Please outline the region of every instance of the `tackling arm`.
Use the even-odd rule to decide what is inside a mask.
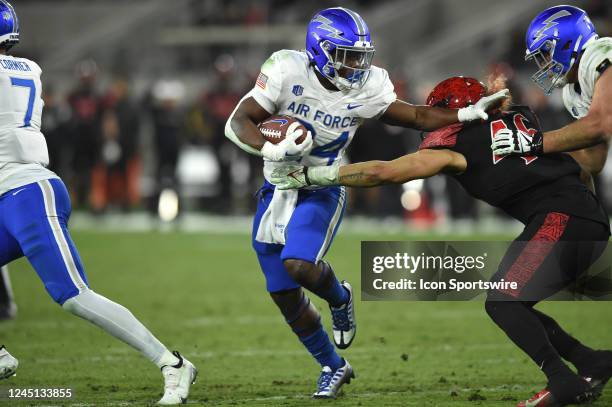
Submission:
[[[324,186],[339,185],[358,187],[370,187],[385,184],[399,184],[412,180],[430,177],[442,172],[460,173],[467,168],[467,162],[462,154],[446,149],[439,150],[425,149],[412,154],[407,155],[391,161],[371,161],[352,164],[339,167],[335,166],[305,167],[294,165],[276,168],[271,175],[271,182],[282,190],[300,188],[312,185]]]
[[[427,178],[442,172],[460,173],[467,168],[467,162],[462,154],[449,150],[444,149],[440,150],[425,149],[390,161],[372,161],[341,166],[338,172],[337,182],[341,185],[359,187],[367,187],[385,184],[401,184],[416,179]]]

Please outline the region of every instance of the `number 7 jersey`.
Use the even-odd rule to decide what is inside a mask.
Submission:
[[[307,166],[333,165],[338,164],[358,128],[366,118],[374,118],[382,115],[390,104],[396,100],[396,93],[385,69],[372,66],[369,78],[361,89],[345,91],[331,91],[323,87],[316,75],[314,69],[310,67],[307,55],[304,51],[282,50],[273,54],[263,65],[254,87],[245,97],[251,96],[266,110],[271,114],[288,115],[299,119],[312,134],[314,143],[311,152],[301,159],[301,164]],[[264,174],[266,179],[278,163],[266,161],[264,165]]]
[[[45,139],[40,130],[43,102],[41,95],[42,87],[40,78],[42,69],[34,62],[27,59],[14,57],[6,55],[0,55],[0,195],[11,189],[33,182],[51,178],[58,178],[55,174],[45,168],[49,161],[47,148]]]

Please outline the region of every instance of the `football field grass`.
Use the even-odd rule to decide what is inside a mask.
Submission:
[[[93,289],[130,309],[162,342],[186,355],[200,370],[198,381],[193,387],[188,404],[216,406],[311,406],[326,405],[349,406],[514,406],[519,399],[526,398],[546,384],[537,367],[512,345],[486,315],[481,302],[357,302],[358,333],[352,348],[342,353],[354,367],[357,377],[336,402],[310,400],[320,369],[301,346],[269,298],[247,235],[226,235],[178,232],[107,233],[81,232],[73,233]],[[133,350],[88,323],[65,312],[50,299],[27,261],[21,260],[9,266],[19,309],[17,320],[0,324],[0,341],[21,361],[18,375],[0,383],[0,388],[72,388],[75,397],[68,401],[47,400],[32,401],[0,400],[0,405],[132,406],[154,404],[162,394],[162,378],[158,369]],[[540,306],[576,336],[594,347],[612,348],[612,302],[555,302]],[[374,240],[378,237],[340,233],[328,255],[340,278],[348,279],[359,290],[359,240]],[[323,301],[314,297],[314,302],[321,310],[325,327],[330,328],[330,315]],[[612,406],[612,388],[608,389],[594,406]]]

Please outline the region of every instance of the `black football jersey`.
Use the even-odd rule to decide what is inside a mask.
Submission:
[[[467,163],[467,170],[460,174],[453,175],[471,195],[503,210],[525,224],[535,213],[548,212],[561,212],[609,224],[608,217],[599,200],[583,183],[580,178],[580,167],[574,159],[566,154],[552,154],[525,157],[513,156],[495,156],[490,148],[494,135],[501,129],[508,128],[514,130],[518,129],[532,136],[541,132],[537,118],[529,108],[522,106],[513,106],[512,110],[494,115],[490,115],[488,121],[478,121],[465,124],[456,124],[427,134],[418,149],[449,149],[465,155]]]

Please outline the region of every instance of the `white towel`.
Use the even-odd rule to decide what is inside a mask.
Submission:
[[[299,190],[284,190],[275,189],[272,199],[267,209],[262,216],[256,235],[256,241],[264,243],[277,244],[285,245],[285,231],[297,204]]]

